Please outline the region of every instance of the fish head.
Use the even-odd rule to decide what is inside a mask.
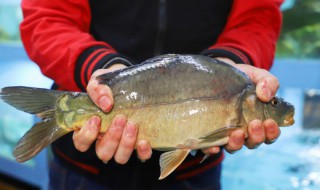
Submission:
[[[276,121],[279,126],[290,126],[294,124],[294,114],[295,110],[293,105],[283,99],[279,97],[274,97],[272,100],[265,104],[264,112],[265,118],[270,118]]]

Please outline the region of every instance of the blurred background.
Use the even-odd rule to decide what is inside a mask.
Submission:
[[[278,94],[294,104],[296,109],[295,126],[282,129],[281,137],[272,146],[264,145],[255,150],[244,148],[240,151],[231,155],[227,153],[223,165],[222,184],[224,190],[249,190],[253,189],[266,190],[287,190],[291,189],[320,190],[320,0],[286,0],[282,7],[284,18],[283,29],[278,45],[275,63],[271,71],[279,80],[281,85]],[[23,164],[16,163],[11,155],[12,149],[18,140],[35,121],[33,116],[17,111],[0,101],[0,189],[46,189],[47,179],[47,168],[48,150],[44,151],[35,158]],[[38,67],[30,61],[25,52],[21,43],[18,27],[22,17],[20,6],[20,0],[0,0],[0,87],[17,85],[50,88],[52,81],[42,75]]]

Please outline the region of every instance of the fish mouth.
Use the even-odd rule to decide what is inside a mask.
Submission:
[[[292,111],[286,115],[282,124],[282,126],[290,126],[294,124],[295,123],[294,116],[294,112]]]

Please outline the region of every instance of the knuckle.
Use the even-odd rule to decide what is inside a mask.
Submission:
[[[279,82],[277,77],[273,75],[272,74],[269,78],[270,82],[274,83],[275,84],[279,84]]]
[[[91,131],[87,131],[81,136],[83,136],[82,139],[85,139],[86,142],[90,142],[91,143],[97,138],[98,134],[99,133]]]
[[[121,137],[122,131],[118,129],[113,129],[115,130],[107,130],[109,131],[105,134],[107,139],[108,139],[109,142],[111,142],[119,144],[119,143],[121,139]]]
[[[129,140],[125,138],[124,137],[121,141],[120,145],[122,149],[123,148],[125,150],[132,151],[134,148],[135,141],[130,140],[132,139]]]

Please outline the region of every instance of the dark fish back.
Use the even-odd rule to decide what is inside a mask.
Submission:
[[[239,94],[246,88],[251,88],[253,84],[246,74],[231,66],[221,61],[204,56],[198,55],[180,55],[168,54],[149,59],[140,65],[131,67],[109,74],[100,76],[101,81],[111,87],[116,103],[114,108],[136,108],[161,104],[171,104],[190,100],[215,99],[233,96]]]

